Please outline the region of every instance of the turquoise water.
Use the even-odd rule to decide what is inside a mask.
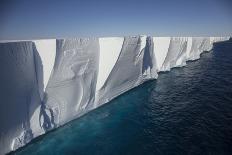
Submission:
[[[150,81],[118,97],[109,103],[66,125],[32,141],[29,145],[11,154],[20,155],[54,155],[120,155],[138,155],[161,154],[232,154],[232,54],[232,43],[227,42],[215,45],[213,52],[203,54],[201,59],[197,61],[189,62],[186,67],[173,69],[169,72],[160,74],[158,80]]]

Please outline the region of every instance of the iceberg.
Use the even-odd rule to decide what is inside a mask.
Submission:
[[[148,80],[157,79],[159,72],[168,71],[173,68],[185,66],[187,61],[199,59],[202,52],[207,51],[211,51],[215,42],[225,41],[230,39],[230,37],[154,37],[142,35],[144,36],[111,37],[101,38],[81,38],[59,39],[34,40],[16,41],[0,41],[0,67],[1,71],[0,82],[0,95],[1,99],[0,110],[0,154],[4,154],[17,149],[25,145],[35,138],[49,131],[65,124],[110,101],[121,94],[139,85]]]

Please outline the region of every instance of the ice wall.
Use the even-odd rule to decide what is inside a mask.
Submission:
[[[41,68],[41,60],[33,42],[29,41],[24,41],[22,42],[18,42],[0,43],[0,69],[1,73],[0,80],[0,97],[1,101],[0,106],[0,154],[2,154],[18,148],[26,144],[33,138],[43,133],[42,129],[39,122],[41,100],[39,92],[39,85],[43,84],[38,82],[37,73],[44,73],[40,70]]]
[[[171,68],[185,65],[186,59],[187,40],[187,38],[179,38],[181,37],[175,38],[176,37],[172,38],[171,38],[167,54],[166,55],[165,59],[162,66],[160,70],[163,71],[169,71]]]
[[[152,38],[143,36],[144,37],[135,36],[137,37],[125,37],[120,53],[116,62],[109,75],[105,81],[101,89],[97,91],[97,99],[95,102],[95,107],[107,102],[124,92],[138,85],[147,79],[153,79],[157,77],[156,68],[156,63],[154,58]],[[112,59],[109,56],[108,59]]]
[[[113,37],[111,38],[99,38],[100,52],[101,50],[99,57],[99,69],[98,74],[96,90],[100,90],[110,73],[114,66],[118,58],[123,44],[124,38],[122,37]]]
[[[155,59],[157,63],[157,71],[160,71],[163,64],[166,56],[168,52],[169,47],[171,38],[169,37],[153,37],[153,42],[155,57]]]
[[[0,67],[1,71],[0,82],[0,95],[1,99],[0,108],[0,155],[16,149],[24,145],[34,138],[50,130],[60,126],[108,102],[119,95],[137,86],[147,80],[158,78],[158,72],[167,71],[174,67],[180,67],[186,65],[186,61],[198,59],[203,51],[210,51],[213,47],[213,43],[228,40],[230,37],[160,37],[138,36],[133,36],[129,37],[95,38],[84,38],[62,39],[4,42],[0,42]]]
[[[56,58],[55,63],[52,74],[49,81],[45,93],[44,102],[44,109],[42,109],[47,116],[44,117],[44,121],[46,130],[62,125],[67,122],[87,112],[90,107],[93,107],[94,100],[96,87],[98,70],[99,58],[99,43],[98,39],[58,39],[57,42]]]
[[[35,42],[36,49],[39,54],[42,61],[42,66],[46,66],[44,67],[43,68],[43,79],[42,81],[44,86],[43,87],[43,91],[44,91],[50,77],[54,64],[55,60],[56,48],[56,39],[49,39],[45,40],[33,40],[34,44]]]

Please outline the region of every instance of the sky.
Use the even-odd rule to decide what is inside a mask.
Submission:
[[[0,0],[0,40],[19,39],[32,39],[55,38],[82,37],[98,37],[123,36],[143,34],[154,36],[232,36],[232,0],[68,0],[62,1],[56,0]]]

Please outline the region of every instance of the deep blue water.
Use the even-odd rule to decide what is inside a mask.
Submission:
[[[13,154],[20,155],[44,155],[48,154],[63,155],[135,155],[166,154],[232,154],[232,43],[219,43],[214,48],[214,52],[204,53],[200,60],[189,62],[186,67],[174,69],[169,72],[160,74],[158,80],[150,81],[118,97],[104,106],[68,124],[33,141],[33,142]]]

